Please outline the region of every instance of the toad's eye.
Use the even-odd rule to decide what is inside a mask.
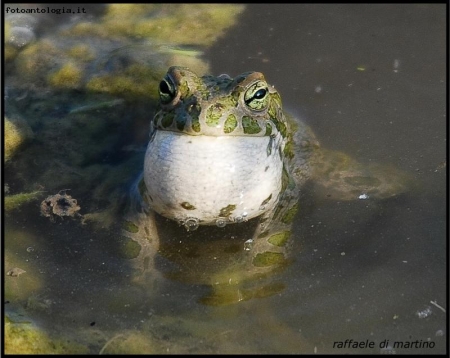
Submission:
[[[160,82],[159,87],[159,94],[161,102],[161,103],[166,104],[170,103],[175,97],[176,95],[176,87],[171,78],[167,76]]]
[[[265,96],[267,92],[267,90],[265,89],[261,89],[259,90],[254,94],[254,98],[257,99],[263,99]]]
[[[268,107],[269,99],[269,92],[266,83],[262,81],[258,81],[250,86],[246,92],[244,96],[244,102],[250,109],[255,110],[263,110]]]

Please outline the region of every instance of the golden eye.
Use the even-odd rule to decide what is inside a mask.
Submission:
[[[262,81],[258,81],[250,86],[246,92],[244,96],[244,102],[250,109],[255,110],[263,110],[268,107],[269,99],[269,93],[268,88],[266,83]]]

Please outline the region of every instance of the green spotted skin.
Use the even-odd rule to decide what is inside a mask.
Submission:
[[[375,197],[388,197],[404,190],[397,174],[378,167],[365,167],[343,154],[322,149],[310,128],[303,122],[290,116],[283,111],[280,96],[273,86],[269,85],[260,72],[247,72],[233,78],[227,75],[214,76],[210,75],[200,76],[183,67],[170,67],[159,85],[160,107],[150,123],[150,135],[142,173],[131,188],[128,209],[124,218],[122,234],[141,245],[138,257],[133,259],[142,275],[155,275],[154,259],[160,248],[155,215],[158,214],[183,226],[189,231],[194,231],[200,226],[216,226],[226,231],[229,225],[243,225],[252,218],[256,224],[253,234],[242,239],[239,247],[233,250],[233,258],[204,268],[200,276],[184,279],[214,286],[215,296],[208,301],[217,304],[237,302],[261,291],[257,286],[254,293],[247,284],[287,266],[289,261],[288,254],[292,240],[291,227],[297,212],[302,207],[298,199],[302,187],[310,179],[325,189],[330,197],[340,200],[356,200],[362,193]],[[230,283],[236,284],[234,291],[230,293]],[[180,265],[189,265],[187,258]],[[193,270],[181,270],[186,275]],[[243,282],[247,288],[243,291]]]
[[[256,72],[250,72],[242,74],[233,79],[227,75],[198,77],[186,68],[176,67],[171,67],[160,84],[161,100],[161,110],[157,112],[153,119],[151,131],[158,129],[194,135],[221,136],[269,136],[280,130],[286,136],[286,125],[282,110],[280,97],[274,88],[265,81],[263,74]]]

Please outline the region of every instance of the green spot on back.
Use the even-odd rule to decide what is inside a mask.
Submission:
[[[139,230],[138,226],[133,223],[130,221],[124,220],[122,224],[122,228],[127,231],[131,233],[137,233]]]
[[[254,258],[253,261],[253,265],[257,267],[263,267],[282,264],[285,260],[284,256],[282,253],[270,252],[266,252],[262,253],[258,253]]]
[[[138,243],[131,239],[124,237],[121,238],[122,243],[120,252],[120,256],[126,259],[132,259],[137,258],[141,250],[141,246]]]
[[[187,98],[185,97],[189,96],[190,92],[189,86],[187,81],[183,81],[179,86],[179,89],[181,93],[181,98]]]
[[[196,118],[192,118],[192,129],[196,132],[200,132],[201,128],[201,126],[199,122],[199,118],[197,116]]]
[[[139,183],[138,186],[138,190],[141,197],[143,201],[147,204],[151,203],[150,202],[149,198],[149,194],[148,194],[144,179],[142,178]]]
[[[138,189],[141,196],[145,196],[144,195],[146,192],[146,187],[144,179],[142,178],[139,183],[138,185]]]
[[[286,224],[290,224],[293,220],[298,210],[298,203],[297,203],[288,210],[284,215],[281,220],[282,222]]]
[[[208,126],[215,127],[219,124],[219,121],[222,115],[222,111],[223,107],[220,103],[215,103],[217,104],[212,105],[207,109],[206,114],[206,123]]]
[[[287,134],[287,128],[285,124],[281,121],[277,120],[275,124],[276,126],[276,127],[283,137],[285,138]]]
[[[183,117],[177,117],[176,120],[176,126],[178,130],[183,131],[184,128],[186,124],[186,117],[182,116]]]
[[[224,133],[231,133],[237,126],[237,120],[235,115],[234,114],[230,114],[225,121],[224,126]]]
[[[262,233],[258,235],[258,238],[263,238],[268,236],[269,232],[270,231],[266,231],[262,232]]]
[[[289,183],[289,175],[284,165],[283,164],[282,177],[282,186],[281,190],[283,193],[286,189]]]
[[[161,122],[162,127],[165,128],[169,127],[173,122],[174,116],[174,114],[170,112],[166,114],[165,114],[162,119]]]
[[[272,125],[271,125],[268,123],[266,123],[266,129],[265,136],[270,136],[272,133]]]
[[[247,116],[243,116],[242,120],[242,124],[243,128],[245,134],[255,134],[260,132],[262,130],[261,129],[258,123],[254,118]]]
[[[289,140],[287,142],[283,151],[285,157],[289,159],[292,159],[294,156],[294,144],[292,139],[290,137]]]
[[[279,233],[278,233],[271,236],[268,240],[268,242],[276,246],[280,246],[280,247],[285,245],[290,236],[290,231],[284,231]]]

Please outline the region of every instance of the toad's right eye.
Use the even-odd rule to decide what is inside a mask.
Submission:
[[[159,94],[161,102],[161,103],[166,104],[170,103],[175,97],[176,95],[176,87],[171,78],[167,76],[160,82],[159,87]]]

